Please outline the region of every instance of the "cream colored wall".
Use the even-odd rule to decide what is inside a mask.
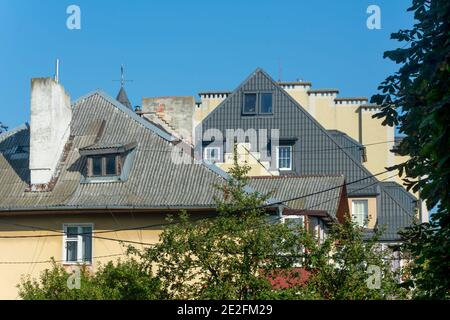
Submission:
[[[340,105],[335,105],[334,110],[336,122],[334,124],[332,129],[336,129],[345,133],[350,137],[359,142],[359,115],[357,110],[360,104],[338,104]],[[321,122],[321,120],[318,121]]]
[[[210,113],[224,100],[225,100],[226,96],[225,94],[218,94],[212,95],[201,95],[201,102],[200,106],[196,106],[194,112],[194,123],[197,124],[199,123]]]
[[[336,109],[334,104],[335,94],[329,94],[323,95],[320,93],[313,93],[309,94],[308,105],[307,111],[320,123],[327,129],[336,129]]]
[[[308,91],[310,89],[310,85],[306,84],[302,84],[298,83],[300,84],[285,84],[287,85],[280,84],[281,87],[291,96],[304,108],[310,108],[309,98]],[[312,115],[313,111],[314,110],[308,110]]]
[[[349,206],[351,215],[353,214],[352,209],[353,211],[352,201],[355,200],[368,200],[368,227],[369,229],[373,229],[376,225],[377,219],[377,202],[375,197],[360,197],[356,198],[349,198],[348,201]]]
[[[22,275],[29,274],[33,277],[37,277],[43,270],[50,267],[51,263],[31,264],[2,264],[2,262],[23,262],[46,261],[53,257],[56,260],[62,260],[63,244],[63,236],[51,236],[53,237],[12,239],[0,238],[0,299],[18,299],[18,291],[16,287]],[[133,216],[129,213],[114,214],[114,216],[108,213],[97,213],[87,214],[42,215],[14,217],[0,217],[0,236],[60,235],[56,233],[37,230],[33,231],[26,228],[10,226],[13,224],[30,225],[46,229],[52,229],[62,231],[64,223],[94,223],[94,231],[99,231],[138,226],[165,223],[165,215],[157,213],[134,213]],[[124,253],[124,247],[118,242],[93,238],[93,271],[97,269],[99,265],[118,258],[94,258],[98,256],[104,256]],[[99,234],[99,236],[149,243],[154,243],[158,241],[161,228],[147,230],[123,231]],[[137,248],[142,248],[142,245],[136,245]]]
[[[252,152],[250,155],[250,144],[246,143],[238,143],[236,149],[238,156],[238,163],[241,165],[247,164],[250,168],[248,175],[251,176],[262,176],[279,175],[278,170],[272,171],[270,169],[270,163],[266,161],[261,161],[259,152]],[[217,166],[223,170],[227,171],[234,166],[234,158],[232,153],[225,153],[224,159],[224,163],[216,163]]]
[[[382,125],[382,119],[375,119],[371,117],[381,110],[377,109],[369,108],[362,108],[361,112],[362,122],[362,139],[361,144],[366,145],[367,162],[364,163],[365,167],[371,172],[375,174],[386,171],[386,167],[392,167],[395,163],[395,155],[391,151],[394,145],[394,128],[392,127]],[[384,174],[377,176],[378,180],[386,179],[390,176],[392,176],[392,171]],[[390,181],[395,180],[395,178],[391,178]]]

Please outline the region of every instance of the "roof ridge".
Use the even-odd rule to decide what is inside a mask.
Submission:
[[[122,104],[118,101],[114,99],[100,89],[91,92],[78,98],[78,99],[71,104],[74,106],[96,94],[103,98],[112,104],[131,118],[148,129],[152,131],[159,136],[167,141],[172,142],[178,140],[175,136],[169,133],[165,132],[159,128],[153,123],[143,119],[140,117],[133,111]]]
[[[29,128],[29,124],[26,122],[16,127],[11,130],[4,132],[0,134],[0,142],[2,142],[13,135],[23,130],[28,130]]]

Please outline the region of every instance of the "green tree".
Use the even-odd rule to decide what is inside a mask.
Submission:
[[[324,299],[352,300],[357,299],[402,299],[407,297],[408,291],[400,286],[401,269],[393,270],[393,251],[389,248],[382,249],[379,240],[382,231],[378,230],[368,239],[364,238],[362,230],[348,219],[341,224],[334,224],[331,228],[327,238],[322,242],[318,242],[308,232],[302,231],[300,239],[305,249],[303,266],[311,272],[311,276],[303,289]]]
[[[29,300],[137,300],[160,299],[166,298],[160,288],[160,282],[154,278],[150,270],[145,268],[142,264],[131,258],[125,261],[119,261],[115,264],[110,262],[103,266],[94,274],[85,266],[80,266],[80,288],[70,288],[68,285],[68,279],[72,274],[66,271],[63,266],[59,265],[54,262],[51,269],[44,270],[38,280],[32,279],[28,276],[23,278],[21,282],[18,286],[19,290],[19,295],[22,299]]]
[[[182,212],[178,219],[168,218],[170,223],[161,234],[159,243],[144,250],[128,247],[129,260],[115,264],[109,263],[94,274],[83,268],[81,275],[81,289],[68,289],[67,280],[70,275],[62,267],[55,264],[51,270],[46,270],[38,280],[24,279],[19,287],[21,297],[25,299],[153,299],[157,298],[172,299],[383,299],[404,297],[405,290],[400,288],[384,252],[379,251],[377,233],[368,241],[364,241],[361,230],[348,221],[341,225],[334,224],[327,238],[322,243],[300,225],[281,224],[277,215],[269,215],[264,207],[269,197],[247,189],[249,166],[239,166],[235,155],[235,163],[230,172],[231,178],[219,187],[224,195],[217,200],[218,214],[196,220]],[[380,288],[369,289],[367,283],[370,276],[367,272],[369,265],[375,265],[381,271]],[[271,278],[282,276],[290,287],[282,289],[274,289],[270,282]],[[297,282],[304,270],[312,274],[307,282]]]
[[[405,248],[411,252],[414,261],[411,265],[412,285],[415,290],[414,296],[421,298],[450,298],[450,292],[450,227],[450,151],[450,134],[449,130],[450,116],[450,66],[450,2],[446,0],[413,0],[412,5],[408,10],[414,12],[415,23],[412,29],[399,31],[392,34],[391,38],[404,43],[402,47],[395,50],[385,52],[384,57],[402,65],[395,74],[388,77],[378,88],[382,92],[373,96],[371,101],[382,105],[382,111],[374,116],[384,119],[383,124],[392,126],[397,125],[401,133],[406,135],[399,147],[399,154],[411,156],[405,163],[393,167],[406,175],[405,183],[408,187],[420,192],[422,198],[426,199],[429,210],[437,205],[437,212],[431,218],[430,223],[412,226],[404,232]]]
[[[235,155],[235,163],[230,172],[231,178],[223,185],[218,187],[223,191],[223,199],[218,200],[218,216],[193,222],[188,215],[182,214],[179,221],[165,229],[161,235],[159,244],[140,253],[141,259],[149,265],[157,265],[156,277],[161,280],[162,286],[170,298],[179,299],[393,299],[406,297],[407,291],[399,286],[397,276],[391,269],[390,252],[382,252],[378,240],[380,232],[376,233],[371,239],[365,240],[361,229],[348,221],[343,224],[334,224],[327,239],[321,243],[302,226],[281,224],[278,220],[270,223],[266,211],[261,208],[268,196],[246,192],[248,166],[238,166]],[[375,266],[380,272],[380,288],[371,288],[367,285],[370,278],[368,271],[369,266]],[[290,288],[274,289],[268,280],[272,277],[283,277]],[[302,268],[312,274],[306,284],[299,280]]]
[[[263,292],[271,289],[270,283],[262,270],[277,267],[289,267],[293,259],[279,255],[280,250],[287,250],[289,245],[287,240],[291,231],[282,224],[270,222],[271,219],[278,219],[269,216],[265,210],[261,208],[269,195],[262,195],[256,192],[246,192],[248,166],[239,166],[235,155],[235,165],[230,171],[231,178],[224,184],[217,187],[223,191],[223,199],[217,199],[218,216],[193,221],[186,213],[181,214],[178,223],[171,225],[164,230],[157,245],[141,253],[141,259],[149,264],[157,266],[156,276],[161,280],[163,287],[171,298],[178,299],[255,299]]]

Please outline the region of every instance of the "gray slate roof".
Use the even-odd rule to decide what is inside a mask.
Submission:
[[[342,132],[338,130],[327,130],[330,135],[334,138],[334,140],[338,142],[340,146],[344,149],[350,154],[358,161],[363,162],[363,158],[365,153],[364,149],[365,147],[360,143],[343,132]]]
[[[125,90],[124,87],[121,87],[117,96],[116,99],[119,102],[123,105],[132,110],[132,106],[129,100]]]
[[[388,241],[394,241],[400,239],[398,232],[399,231],[412,224],[416,219],[415,215],[417,204],[417,199],[396,182],[381,182],[380,185],[381,189],[380,196],[380,200],[381,207],[378,211],[378,227],[382,229],[383,233],[381,239]]]
[[[272,192],[272,196],[279,199],[289,199],[300,198],[285,203],[288,207],[293,209],[310,210],[326,211],[332,219],[336,219],[336,216],[345,180],[343,176],[284,176],[280,177],[253,177],[249,185],[260,192],[267,193]],[[302,197],[302,196],[317,193],[315,196]]]
[[[214,197],[220,197],[220,192],[213,186],[224,182],[228,175],[214,165],[204,163],[200,164],[175,164],[172,160],[175,138],[100,91],[96,91],[81,98],[73,104],[73,117],[71,125],[71,139],[72,145],[65,160],[59,164],[59,176],[54,188],[48,192],[27,192],[29,181],[29,158],[27,152],[17,153],[17,147],[22,146],[25,151],[29,146],[29,125],[21,126],[0,136],[0,211],[35,210],[60,210],[84,208],[88,209],[117,208],[169,209],[190,208],[215,208]],[[127,146],[130,142],[137,142],[136,151],[133,166],[126,181],[94,183],[81,183],[86,160],[80,154],[80,150],[94,150],[100,148],[113,148]],[[274,196],[284,198],[307,194],[314,190],[342,183],[343,177],[297,177],[292,179],[284,178],[271,180],[267,182],[263,179],[252,180],[247,191],[258,191],[262,193],[275,190]],[[310,197],[307,202],[287,203],[300,210],[311,203],[319,203],[322,197],[335,196],[325,192],[317,197]],[[330,204],[320,207],[332,215],[335,209]],[[272,198],[269,202],[280,200]]]
[[[388,187],[377,179],[361,162],[361,157],[355,153],[354,148],[346,148],[350,146],[358,146],[358,142],[335,131],[327,130],[284,90],[263,70],[258,68],[251,74],[222,102],[203,120],[201,130],[205,132],[210,129],[217,129],[224,133],[229,129],[252,129],[261,130],[279,129],[280,139],[284,137],[295,138],[293,164],[293,171],[289,174],[302,176],[321,174],[325,175],[344,174],[347,184],[348,197],[378,197],[377,213],[379,226],[386,225],[387,227],[383,240],[390,241],[396,241],[400,238],[396,231],[410,224],[411,218],[415,213],[414,206],[404,204],[413,198],[415,206],[415,198],[404,190],[403,186],[397,185]],[[245,92],[273,92],[273,116],[250,116],[242,115],[243,96]]]
[[[211,186],[224,182],[223,177],[204,165],[197,164],[189,165],[172,163],[171,154],[174,147],[170,142],[170,136],[134,114],[131,110],[121,105],[99,91],[79,100],[73,106],[73,120],[71,124],[71,134],[73,138],[73,145],[68,154],[66,161],[60,164],[60,174],[56,184],[52,191],[38,193],[26,192],[29,180],[28,157],[16,161],[4,153],[0,154],[0,210],[57,208],[66,208],[143,207],[147,208],[210,207],[214,205],[214,196],[219,196],[219,191]],[[94,183],[80,184],[81,174],[85,166],[85,159],[79,155],[79,149],[93,145],[103,121],[105,120],[103,133],[97,143],[99,145],[127,144],[130,140],[138,142],[137,150],[132,170],[127,181],[106,183]],[[19,143],[28,145],[29,131],[26,125],[0,139],[0,151]]]

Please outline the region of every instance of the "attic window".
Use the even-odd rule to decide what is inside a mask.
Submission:
[[[117,143],[99,143],[85,147],[80,149],[79,152],[82,157],[86,157],[86,167],[81,182],[84,183],[104,183],[126,181],[128,178],[132,169],[137,147],[137,142],[125,143],[127,144]]]
[[[256,114],[257,98],[257,94],[255,93],[246,93],[244,94],[244,98],[243,113],[246,114]]]
[[[99,156],[89,156],[87,160],[87,173],[88,177],[100,177],[115,176],[119,176],[121,172],[121,166],[122,158],[120,154],[106,154]]]
[[[243,98],[242,115],[273,115],[273,96],[272,92],[258,92],[260,93],[252,92],[246,92],[243,94]]]
[[[272,93],[261,93],[260,111],[261,114],[272,114]]]

